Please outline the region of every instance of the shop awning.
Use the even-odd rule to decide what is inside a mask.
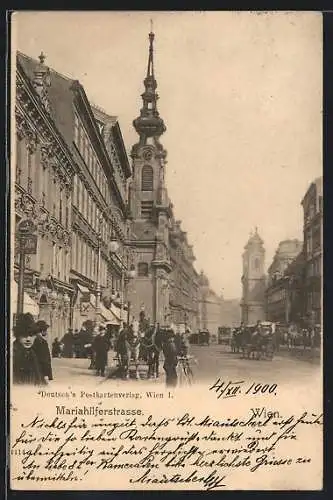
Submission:
[[[24,292],[24,296],[23,311],[25,313],[29,313],[36,317],[39,316],[39,306],[37,302],[35,302],[35,300],[30,297],[28,293]],[[11,303],[12,313],[16,314],[17,308],[17,304],[18,286],[16,282],[14,281],[11,286]]]
[[[111,310],[105,307],[103,303],[104,302],[100,302],[99,311],[100,316],[104,319],[104,321],[111,324],[118,325],[120,324],[120,310],[119,310],[119,314],[117,314],[118,310],[118,308],[115,306],[111,304]],[[96,307],[96,296],[92,294],[90,294],[90,303],[95,309]]]
[[[110,309],[112,313],[119,322],[120,322],[122,318],[121,317],[121,309],[116,306],[113,304],[111,304]]]
[[[78,289],[82,292],[80,293],[89,294],[90,292],[90,290],[86,287],[80,284],[77,284]]]
[[[114,316],[110,310],[108,309],[101,303],[100,306],[100,313],[104,319],[107,323],[116,324],[118,325],[119,323],[118,319],[114,317]]]

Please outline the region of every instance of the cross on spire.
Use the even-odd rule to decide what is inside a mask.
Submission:
[[[150,20],[151,30],[149,34],[149,39],[150,43],[149,48],[149,54],[147,72],[147,77],[151,76],[152,77],[154,78],[154,70],[153,51],[153,44],[155,36],[153,32],[153,23],[152,19]]]
[[[41,64],[44,64],[44,62],[46,58],[46,56],[43,52],[42,50],[40,56],[39,54],[39,59]]]
[[[141,96],[143,100],[143,106],[140,111],[140,116],[134,120],[133,124],[137,132],[144,141],[149,137],[160,137],[166,129],[163,121],[159,116],[157,105],[158,95],[156,91],[157,83],[154,75],[153,44],[155,36],[153,32],[153,21],[150,19],[151,30],[149,34],[149,52],[147,69],[147,73],[144,81],[145,91]]]

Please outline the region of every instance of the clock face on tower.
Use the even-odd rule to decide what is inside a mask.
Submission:
[[[151,150],[146,150],[143,152],[143,156],[144,160],[149,161],[151,160],[153,155]]]

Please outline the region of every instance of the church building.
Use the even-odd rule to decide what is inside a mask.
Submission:
[[[243,256],[243,266],[242,285],[243,291],[241,303],[242,320],[246,325],[254,324],[259,320],[265,320],[265,293],[266,279],[264,270],[265,268],[265,250],[263,245],[263,241],[260,237],[256,227],[255,234],[251,235],[244,249]]]
[[[131,315],[137,318],[143,314],[152,323],[167,324],[174,323],[189,327],[193,329],[197,328],[198,312],[199,276],[192,264],[195,259],[192,248],[187,239],[187,234],[181,227],[181,221],[175,220],[172,203],[169,198],[165,182],[165,173],[167,153],[159,139],[167,129],[157,109],[157,84],[154,73],[154,54],[153,49],[154,35],[152,31],[149,35],[149,51],[147,71],[144,81],[144,91],[141,96],[143,103],[139,116],[134,120],[133,125],[139,137],[139,141],[132,147],[132,181],[129,188],[129,200],[132,219],[132,229],[134,236],[129,243],[135,257],[136,277],[129,291],[131,306]]]

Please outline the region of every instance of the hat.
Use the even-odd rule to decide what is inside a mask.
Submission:
[[[24,313],[26,314],[21,314],[17,316],[16,323],[13,329],[13,330],[15,337],[23,337],[31,335],[36,333],[35,330],[35,322],[32,315],[29,313]]]
[[[44,320],[40,320],[35,323],[35,329],[36,333],[42,332],[47,330],[48,329],[50,325],[48,325]]]
[[[168,329],[167,332],[167,336],[168,340],[175,339],[176,335],[174,331],[172,329]]]

